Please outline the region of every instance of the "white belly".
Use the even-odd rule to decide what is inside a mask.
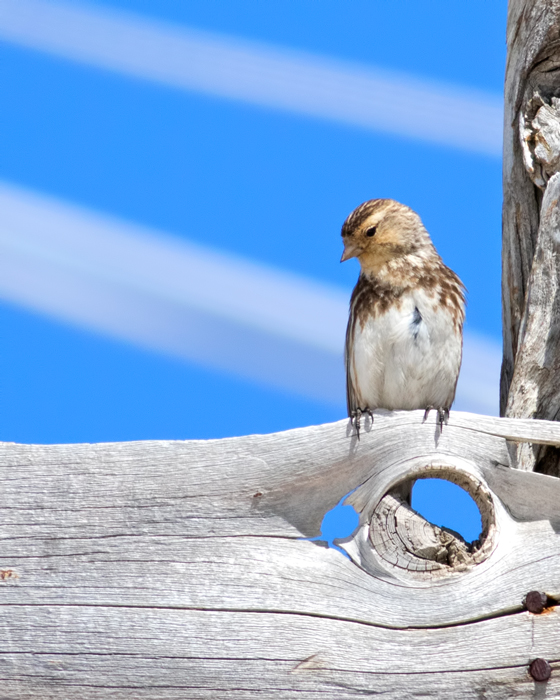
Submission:
[[[370,318],[362,327],[358,321],[355,328],[350,370],[359,408],[415,409],[429,406],[440,407],[449,407],[452,402],[461,361],[462,347],[462,335],[454,327],[452,317],[446,310],[434,305],[434,300],[422,291],[416,291],[402,298],[400,307],[394,307],[378,318]]]

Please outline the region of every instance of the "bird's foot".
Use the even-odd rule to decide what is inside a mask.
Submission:
[[[358,440],[360,439],[360,426],[362,413],[361,409],[356,409],[351,412],[350,416],[350,420],[351,424],[355,429]]]
[[[426,407],[423,419],[424,423],[427,419],[431,410],[437,410],[437,422],[440,427],[440,431],[442,431],[444,423],[447,426],[449,417],[450,409],[447,407],[436,407],[432,405]]]
[[[372,411],[368,408],[363,409],[358,408],[352,411],[350,416],[351,424],[354,426],[358,440],[360,439],[361,419],[364,414],[368,415],[370,419],[372,424],[374,420]]]

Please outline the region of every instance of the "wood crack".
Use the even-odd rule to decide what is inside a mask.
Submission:
[[[313,618],[321,620],[348,623],[370,628],[375,628],[405,632],[414,632],[430,630],[462,628],[482,623],[496,619],[526,613],[524,607],[520,605],[515,608],[456,622],[452,622],[444,624],[399,626],[369,622],[355,618],[324,614],[316,612],[267,608],[252,608],[204,607],[183,605],[146,605],[94,603],[62,603],[54,602],[46,604],[29,602],[23,603],[11,603],[1,602],[0,611],[5,608],[72,608],[131,609],[163,610],[183,612],[220,613],[231,613],[243,615],[259,615],[284,616],[298,618]]]

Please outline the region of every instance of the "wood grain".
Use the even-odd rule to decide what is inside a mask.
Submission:
[[[391,698],[426,696],[468,698],[534,697],[535,684],[527,673],[528,663],[538,655],[559,663],[557,642],[560,632],[555,606],[539,617],[525,611],[522,602],[528,590],[545,590],[551,603],[560,599],[559,480],[509,468],[505,437],[558,441],[560,425],[453,413],[442,434],[432,415],[424,424],[422,412],[377,412],[358,442],[346,421],[270,435],[211,441],[46,446],[0,445],[0,621],[3,631],[0,646],[1,698],[94,698],[349,698],[376,692]],[[479,500],[489,495],[492,526],[483,555],[462,567],[442,565],[435,574],[407,570],[379,557],[369,533],[377,503],[406,480],[438,475],[469,485]],[[361,520],[355,535],[337,544],[350,555],[307,538],[319,535],[322,516],[350,491]],[[421,518],[413,540],[423,550]],[[553,674],[547,692],[554,690],[558,681]]]

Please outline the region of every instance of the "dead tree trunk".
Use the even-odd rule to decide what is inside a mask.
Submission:
[[[501,382],[501,413],[509,417],[558,420],[560,412],[560,214],[558,201],[560,194],[560,0],[510,0],[507,32],[508,50],[505,87],[503,240],[503,293],[504,357]],[[540,448],[527,444],[510,447],[516,467],[526,470],[536,470],[559,476],[559,451],[555,448]]]

